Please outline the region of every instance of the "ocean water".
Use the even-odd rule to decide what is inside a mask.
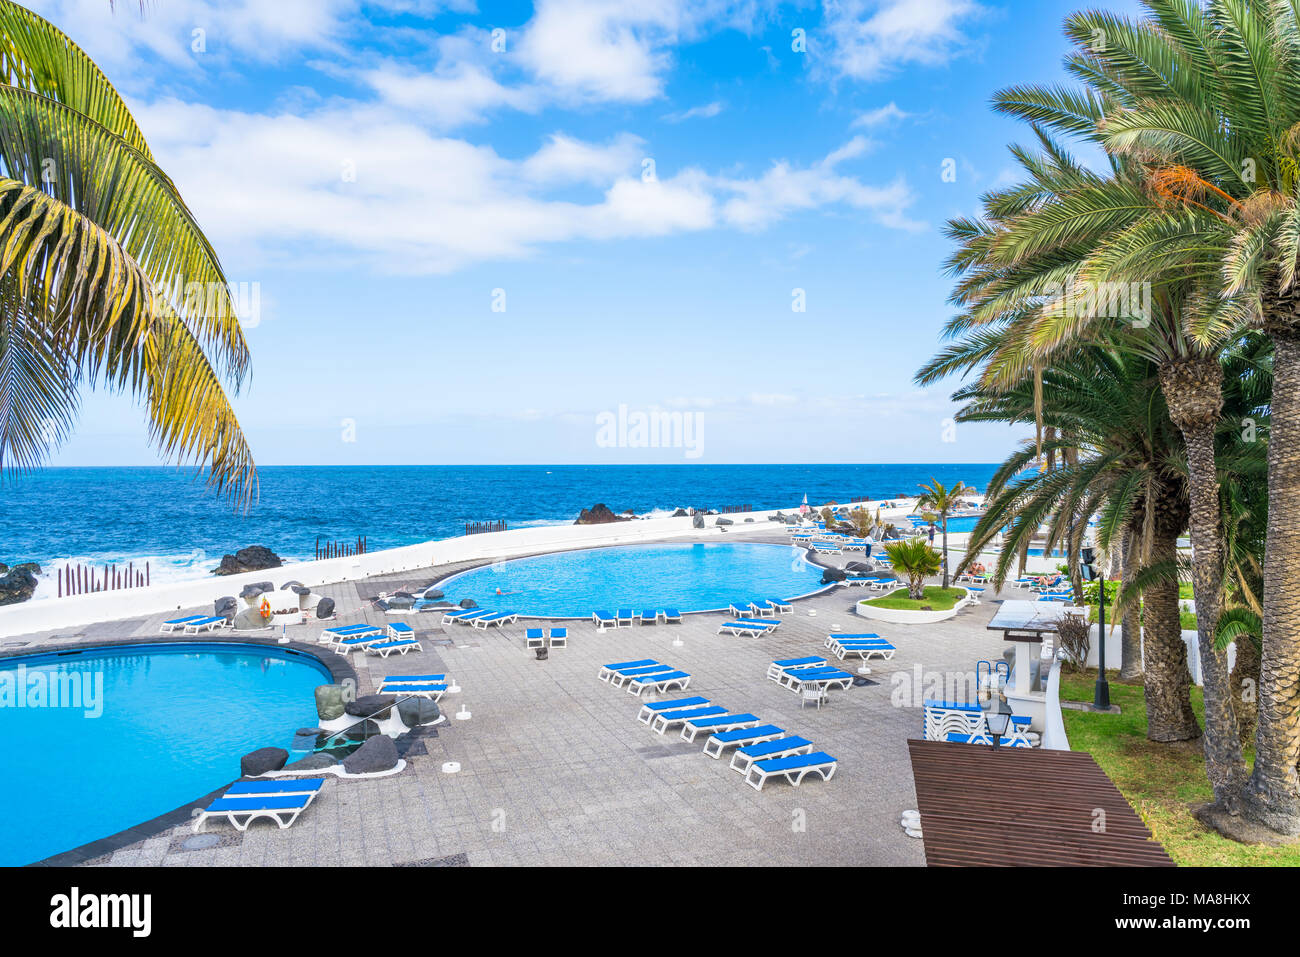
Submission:
[[[260,495],[247,514],[214,497],[189,472],[168,468],[56,468],[5,480],[0,489],[0,562],[36,561],[46,568],[67,562],[96,564],[150,561],[153,582],[208,576],[224,554],[252,544],[265,545],[289,560],[311,560],[316,539],[349,541],[366,534],[371,550],[463,535],[465,522],[503,520],[511,527],[572,523],[581,509],[602,502],[618,513],[630,509],[640,515],[666,515],[680,507],[717,508],[749,504],[756,508],[792,507],[806,495],[811,504],[916,492],[919,483],[936,479],[947,484],[960,480],[981,490],[996,470],[995,464],[847,464],[833,465],[466,466],[267,467],[259,470]],[[46,576],[36,597],[55,593],[53,580]]]

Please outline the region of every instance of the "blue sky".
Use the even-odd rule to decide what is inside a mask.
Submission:
[[[684,450],[602,446],[595,425],[601,412],[662,410],[696,416],[700,462],[998,461],[1020,437],[997,427],[949,426],[951,385],[920,391],[910,381],[948,317],[943,220],[976,212],[978,196],[1014,174],[1005,145],[1031,134],[989,111],[991,93],[1011,83],[1063,80],[1061,22],[1076,0],[844,0],[810,3],[554,0],[534,4],[375,0],[156,0],[142,19],[132,2],[33,0],[29,4],[88,50],[127,97],[152,147],[215,244],[232,283],[256,284],[261,310],[246,323],[254,374],[235,404],[259,464],[683,462]],[[54,464],[154,464],[140,413],[127,398],[88,394],[79,429]]]

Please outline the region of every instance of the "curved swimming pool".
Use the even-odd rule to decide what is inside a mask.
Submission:
[[[573,618],[590,616],[593,611],[632,607],[639,614],[643,609],[673,607],[682,612],[725,609],[731,602],[761,598],[790,599],[819,590],[822,569],[806,560],[804,548],[760,543],[684,543],[602,547],[508,560],[462,572],[440,582],[437,587],[455,601],[471,597],[482,607],[513,611],[528,617]]]
[[[0,825],[0,866],[32,863],[139,824],[204,795],[239,776],[239,757],[261,746],[290,747],[296,729],[317,724],[313,688],[333,680],[325,666],[309,655],[258,645],[194,643],[102,647],[0,660]]]

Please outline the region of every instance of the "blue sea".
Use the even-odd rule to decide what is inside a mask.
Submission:
[[[664,516],[681,507],[709,508],[746,505],[759,509],[796,506],[806,494],[811,505],[916,492],[919,482],[960,480],[983,490],[997,467],[993,463],[834,465],[458,466],[265,467],[259,470],[260,495],[247,514],[214,497],[191,472],[169,468],[53,468],[6,480],[0,490],[0,562],[36,561],[46,568],[66,563],[150,563],[153,582],[207,576],[225,554],[251,544],[265,545],[288,560],[311,560],[317,539],[349,541],[364,534],[371,550],[463,535],[466,522],[505,520],[510,528],[571,523],[582,509],[602,502],[618,513],[630,509],[639,515]],[[54,582],[46,577],[36,597],[53,594]]]

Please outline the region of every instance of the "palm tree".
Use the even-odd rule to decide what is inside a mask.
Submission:
[[[1041,447],[1032,441],[1013,453],[996,472],[986,493],[986,512],[971,535],[962,565],[974,559],[994,537],[1005,531],[993,579],[1000,589],[1023,546],[1043,524],[1048,528],[1047,548],[1060,546],[1077,556],[1091,515],[1100,515],[1096,544],[1109,551],[1128,539],[1133,542],[1122,592],[1136,589],[1140,569],[1176,565],[1177,540],[1188,522],[1183,444],[1159,395],[1154,364],[1128,352],[1092,346],[1059,355],[1041,377],[1043,400],[1039,405],[1035,380],[1031,375],[1010,389],[991,390],[977,384],[960,389],[952,398],[964,403],[957,420],[1013,423],[1043,422],[1046,437]],[[1190,701],[1191,679],[1180,624],[1177,578],[1152,582],[1146,589],[1146,668],[1144,674],[1149,738],[1164,742],[1193,739],[1201,735]],[[1041,453],[1060,461],[1051,471],[1032,468]],[[1121,602],[1135,616],[1138,601]]]
[[[948,534],[947,525],[950,512],[955,509],[964,497],[973,494],[974,490],[960,481],[948,488],[933,478],[931,484],[921,484],[922,491],[913,511],[924,509],[935,513],[941,525],[942,537],[942,588],[947,589],[950,583],[950,574],[948,560]]]
[[[1155,362],[1170,415],[1183,433],[1190,461],[1191,530],[1196,559],[1199,646],[1206,694],[1205,764],[1220,806],[1235,807],[1245,771],[1225,660],[1214,645],[1222,562],[1213,438],[1221,406],[1218,355],[1240,327],[1238,303],[1216,304],[1212,299],[1214,263],[1205,256],[1206,234],[1217,228],[1211,215],[1194,209],[1172,223],[1160,218],[1170,201],[1170,179],[1153,175],[1136,157],[1112,156],[1110,176],[1084,169],[1047,134],[1047,128],[1100,146],[1106,126],[1126,102],[1122,84],[1103,75],[1089,46],[1111,20],[1100,14],[1073,17],[1066,26],[1080,51],[1066,60],[1068,69],[1093,86],[1082,91],[1032,87],[1012,88],[995,97],[998,109],[1033,122],[1043,150],[1040,156],[1012,148],[1029,174],[1028,182],[987,197],[985,219],[953,221],[949,233],[962,244],[949,266],[961,279],[953,299],[967,310],[949,325],[951,333],[980,330],[982,378],[989,385],[1008,382],[1049,363],[1059,351],[1100,335]],[[1133,303],[1132,289],[1115,283],[1147,283]]]
[[[909,596],[912,600],[922,601],[925,596],[925,580],[939,572],[941,564],[940,555],[923,538],[918,537],[904,541],[885,545],[884,549],[891,561],[895,571],[901,572],[907,576]]]
[[[1300,8],[1293,3],[1215,0],[1203,5],[1179,0],[1147,0],[1148,17],[1136,22],[1103,13],[1078,14],[1067,22],[1067,32],[1079,46],[1068,65],[1108,106],[1094,133],[1110,154],[1141,169],[1161,202],[1120,229],[1109,242],[1124,257],[1144,248],[1153,272],[1181,260],[1184,272],[1218,284],[1217,294],[1233,297],[1235,316],[1249,318],[1271,338],[1275,351],[1268,480],[1270,498],[1263,597],[1263,640],[1255,766],[1248,782],[1238,789],[1245,763],[1223,733],[1207,735],[1206,756],[1218,806],[1211,821],[1231,832],[1235,813],[1286,835],[1300,834],[1300,610],[1300,525],[1292,517],[1300,512],[1300,287],[1295,284],[1300,250]],[[1207,722],[1224,732],[1231,720],[1222,691],[1226,667],[1213,642],[1219,612],[1222,560],[1218,490],[1213,481],[1213,433],[1222,405],[1217,365],[1193,355],[1161,371],[1172,414],[1187,437],[1192,484],[1192,537],[1198,622],[1207,693]],[[1019,115],[1080,125],[1078,105],[1041,90],[1020,99]],[[1196,311],[1210,318],[1223,313],[1212,306]],[[1195,330],[1202,344],[1215,338]]]
[[[83,387],[128,390],[143,399],[154,443],[165,456],[206,468],[211,486],[247,502],[257,483],[251,454],[222,384],[238,390],[248,371],[248,352],[220,263],[170,179],[160,169],[122,99],[88,56],[53,25],[10,0],[0,0],[0,250],[0,469],[23,471],[39,466],[72,428]]]

